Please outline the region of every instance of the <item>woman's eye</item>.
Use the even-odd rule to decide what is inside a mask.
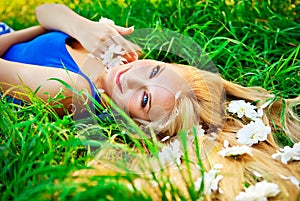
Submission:
[[[143,108],[145,108],[148,102],[148,100],[149,98],[147,93],[145,92],[144,92],[142,97],[141,106]]]
[[[155,67],[154,67],[151,73],[149,78],[153,78],[159,71],[161,67],[158,65]]]

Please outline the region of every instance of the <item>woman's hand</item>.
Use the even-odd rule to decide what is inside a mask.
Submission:
[[[58,30],[63,32],[78,40],[87,51],[91,52],[94,56],[99,57],[105,53],[109,47],[113,44],[121,46],[125,53],[125,57],[129,62],[137,59],[137,55],[136,51],[138,48],[130,42],[123,38],[122,35],[126,35],[133,32],[133,28],[126,28],[114,25],[112,21],[107,20],[106,22],[95,22],[85,18],[79,15],[66,6],[61,4],[44,4],[36,8],[36,15],[38,20],[42,26],[49,30]]]
[[[130,62],[138,59],[137,51],[139,51],[139,47],[136,45],[125,39],[122,35],[126,35],[131,34],[135,29],[132,27],[127,28],[115,25],[113,21],[105,18],[101,18],[99,22],[89,21],[82,24],[77,27],[79,31],[76,31],[76,38],[82,45],[89,52],[96,57],[101,58],[105,53],[112,45],[121,47],[121,51],[120,55],[122,55]]]

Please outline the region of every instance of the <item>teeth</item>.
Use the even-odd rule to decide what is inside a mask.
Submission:
[[[125,74],[121,74],[119,80],[120,80],[120,84],[121,82],[122,84],[124,77],[123,75]]]

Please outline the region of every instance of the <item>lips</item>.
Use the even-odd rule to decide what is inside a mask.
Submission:
[[[119,89],[120,89],[121,93],[123,93],[122,85],[122,81],[124,77],[124,75],[122,75],[130,69],[128,68],[126,69],[122,69],[117,72],[115,78],[115,82]]]

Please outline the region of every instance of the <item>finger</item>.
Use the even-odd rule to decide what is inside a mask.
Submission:
[[[126,52],[127,53],[134,53],[131,55],[136,55],[137,57],[137,53],[135,52],[141,51],[141,48],[135,44],[125,39],[120,35],[119,36],[115,36],[111,38],[115,41],[116,44],[121,46]]]
[[[132,62],[136,60],[138,60],[138,54],[135,52],[131,52],[129,53],[128,53],[123,56],[128,62]]]
[[[104,43],[99,44],[97,48],[96,48],[94,52],[96,53],[96,51],[98,55],[101,54],[99,55],[103,54],[108,51],[109,47],[114,44],[116,43],[111,39],[107,39]]]
[[[130,46],[133,51],[129,51],[127,55],[129,55],[128,58],[124,57],[130,62],[137,60],[140,55],[141,55],[142,51],[142,50],[139,46],[135,44],[130,41],[126,40],[127,42]]]
[[[118,33],[122,35],[127,35],[131,34],[134,30],[134,26],[132,26],[128,28],[122,27],[117,25],[113,25],[112,24],[113,28],[115,28]]]
[[[99,45],[93,50],[89,56],[90,58],[94,58],[92,57],[93,55],[96,59],[100,59],[102,60],[105,53],[106,52],[108,51],[109,47],[108,45],[107,47],[106,41],[105,43],[101,43],[101,45]]]

